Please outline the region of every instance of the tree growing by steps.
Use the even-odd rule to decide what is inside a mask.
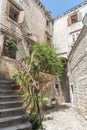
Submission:
[[[16,78],[18,83],[22,85],[22,87],[19,93],[21,94],[22,98],[25,102],[26,110],[31,113],[32,117],[29,117],[29,119],[32,123],[33,124],[33,128],[34,130],[38,129],[35,127],[41,126],[42,128],[41,120],[42,122],[42,118],[40,112],[40,105],[39,107],[40,102],[47,102],[48,98],[47,99],[46,95],[39,95],[39,82],[38,78],[40,73],[41,72],[53,75],[58,78],[61,78],[64,74],[64,65],[67,63],[62,58],[58,57],[54,49],[50,47],[47,43],[42,43],[38,42],[33,46],[31,55],[20,61],[19,69],[19,73],[13,77]]]
[[[50,47],[49,44],[45,43],[39,43],[39,42],[35,44],[32,49],[32,53],[30,57],[29,55],[26,59],[26,63],[29,64],[29,68],[32,72],[34,77],[34,79],[36,75],[40,72],[48,73],[56,76],[60,78],[63,74],[64,73],[64,69],[63,67],[64,65],[62,61],[64,59],[59,57],[58,56],[53,48]]]

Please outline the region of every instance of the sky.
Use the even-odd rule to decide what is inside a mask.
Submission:
[[[45,6],[47,10],[52,12],[52,16],[55,18],[56,17],[69,9],[87,0],[40,0],[44,6]]]

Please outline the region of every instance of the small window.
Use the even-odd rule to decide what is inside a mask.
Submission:
[[[21,9],[22,8],[15,5],[15,4],[9,1],[8,0],[6,12],[7,14],[7,18],[9,18],[16,22],[16,23],[21,24],[23,23],[24,19],[24,11],[25,10]]]
[[[72,39],[72,43],[74,43],[77,39],[79,35],[80,31],[76,31],[78,32],[74,32],[71,36],[73,37],[71,37]]]
[[[72,37],[73,43],[76,41],[75,34],[73,34]]]
[[[67,20],[67,25],[69,26],[79,21],[78,13],[74,14],[68,17]],[[80,15],[79,14],[79,16],[80,16]]]
[[[59,84],[55,84],[55,88],[58,89],[59,89]]]
[[[18,22],[19,10],[18,12],[15,8],[11,7],[10,6],[9,17],[16,22]]]
[[[71,23],[73,24],[79,21],[78,20],[77,14],[74,15],[72,15],[71,18]]]
[[[46,26],[49,27],[50,27],[50,21],[48,20],[46,20]]]

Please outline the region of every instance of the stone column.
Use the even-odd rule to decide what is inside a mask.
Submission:
[[[2,55],[3,47],[4,39],[4,35],[1,31],[0,34],[0,56]]]

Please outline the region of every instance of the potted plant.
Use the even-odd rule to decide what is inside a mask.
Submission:
[[[22,85],[16,84],[14,86],[14,90],[20,90],[21,86]]]
[[[12,78],[13,82],[14,90],[20,90],[21,88],[21,78],[20,74],[17,74],[17,73],[13,75]]]

